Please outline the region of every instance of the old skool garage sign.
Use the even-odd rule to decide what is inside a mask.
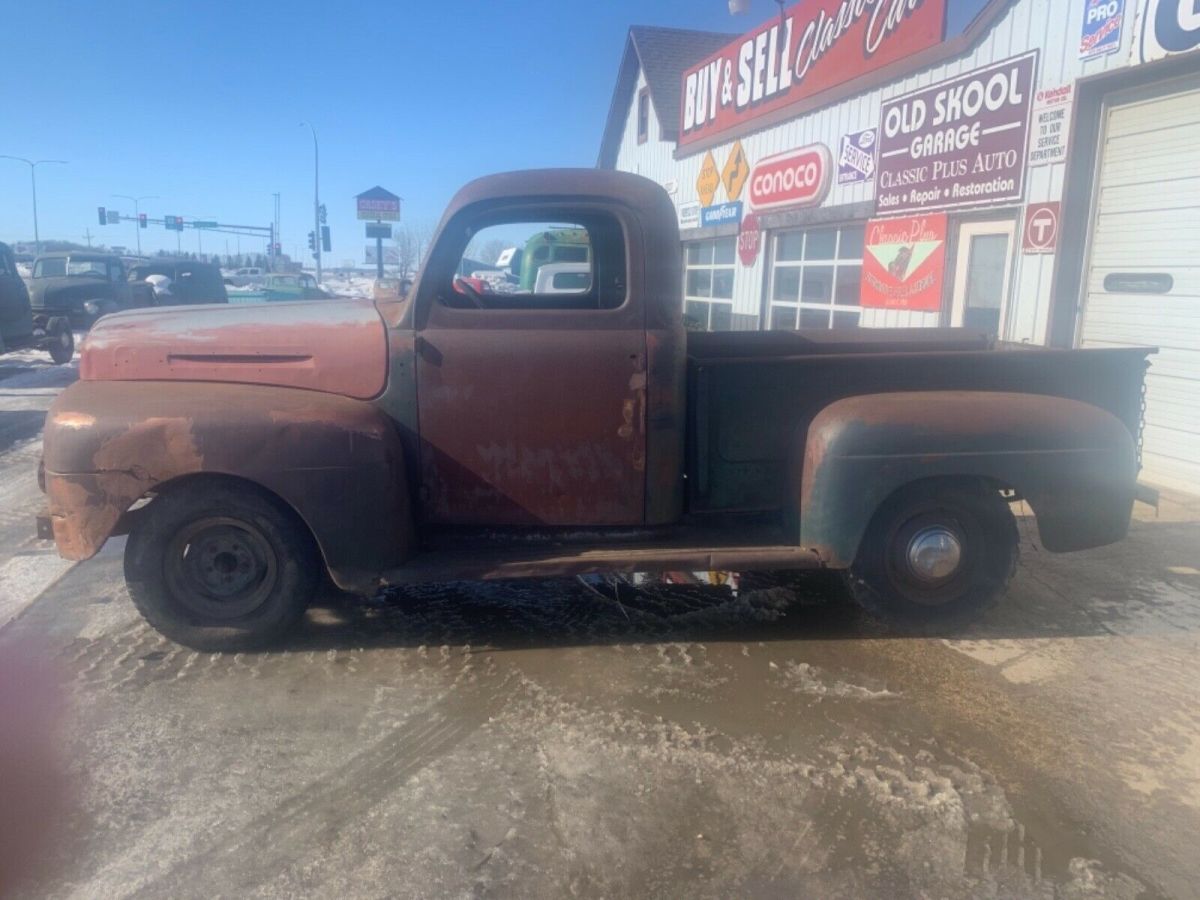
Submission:
[[[751,173],[749,183],[749,200],[752,210],[761,211],[786,207],[814,206],[820,204],[828,193],[832,160],[829,148],[823,144],[815,144],[765,158],[757,163]]]

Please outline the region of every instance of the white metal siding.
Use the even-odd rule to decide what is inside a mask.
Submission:
[[[1200,92],[1199,88],[1115,106],[1108,111],[1098,181],[1095,220],[1087,277],[1081,343],[1086,346],[1158,345],[1148,376],[1143,477],[1154,482],[1200,493],[1200,198]],[[1103,285],[1105,276],[1115,272],[1167,273],[1175,279],[1173,287],[1167,294],[1130,294],[1106,292]]]

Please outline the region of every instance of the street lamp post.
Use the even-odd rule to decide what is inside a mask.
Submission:
[[[67,161],[50,159],[36,160],[30,160],[25,158],[0,154],[0,158],[9,159],[26,163],[31,167],[31,177],[33,212],[35,236],[35,251],[39,256],[41,252],[37,213],[36,170],[37,165],[50,163],[57,164],[67,164]]]
[[[129,195],[111,194],[112,198],[127,199],[133,202],[135,206],[135,231],[137,242],[137,252],[139,256],[141,255],[140,238],[141,221],[139,204],[141,200],[150,199],[159,199],[158,195],[149,195],[134,197]]]
[[[321,249],[322,250],[321,237],[319,189],[319,148],[316,130],[309,122],[302,122],[299,127],[309,127],[313,137],[314,150],[314,252],[316,263],[316,280],[319,285],[322,278]]]

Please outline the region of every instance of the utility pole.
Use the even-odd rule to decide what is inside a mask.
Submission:
[[[36,177],[36,166],[43,164],[67,164],[67,161],[50,159],[42,160],[30,160],[25,158],[0,154],[0,158],[9,159],[26,163],[31,167],[32,202],[35,239],[35,251],[38,256],[41,252],[39,229],[38,230]]]
[[[92,245],[91,242],[91,237],[90,228],[85,230],[85,238],[88,246],[90,249]]]
[[[135,232],[137,240],[137,252],[139,256],[141,255],[140,236],[141,224],[140,209],[139,204],[141,200],[150,199],[158,199],[158,195],[149,195],[134,197],[129,195],[111,194],[112,198],[127,199],[133,202],[135,207]]]
[[[277,192],[273,192],[274,203],[273,234],[274,242],[282,248],[282,242],[280,230],[281,193]],[[276,270],[278,265],[278,257],[273,246],[269,248],[268,258],[271,263],[271,267],[272,271]]]
[[[322,279],[321,248],[321,233],[319,187],[319,148],[316,130],[309,122],[301,122],[300,127],[309,127],[312,133],[314,148],[314,227],[315,245],[314,254],[316,262],[316,280],[319,285]]]

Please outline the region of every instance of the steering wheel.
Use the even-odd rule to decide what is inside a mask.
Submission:
[[[466,295],[475,309],[484,310],[488,308],[483,296],[476,288],[464,279],[455,277],[454,281],[454,285],[457,291]]]

